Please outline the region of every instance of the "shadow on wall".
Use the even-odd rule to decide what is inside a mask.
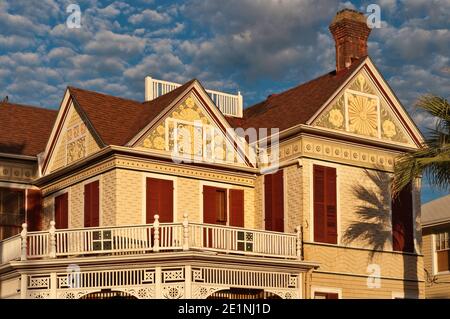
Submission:
[[[377,253],[381,253],[384,249],[390,249],[392,246],[392,233],[391,204],[392,199],[390,193],[391,175],[380,170],[371,171],[365,170],[366,178],[372,182],[373,186],[369,188],[359,184],[353,189],[353,194],[360,204],[356,206],[355,213],[358,217],[348,225],[342,239],[344,244],[349,244],[357,240],[364,241],[371,250],[369,256],[369,263],[373,262],[374,258]],[[417,258],[407,254],[402,254],[403,266],[403,276],[406,280],[403,281],[403,294],[405,298],[417,298],[419,295],[419,291],[417,271],[418,271]],[[381,265],[381,276],[383,276],[383,265]]]
[[[365,170],[366,177],[375,185],[370,189],[360,184],[355,187],[353,194],[360,203],[356,208],[355,214],[358,216],[358,219],[352,222],[347,228],[343,235],[343,242],[348,244],[356,240],[364,240],[373,250],[369,253],[372,260],[377,251],[384,249],[386,245],[392,243],[391,220],[391,215],[388,213],[390,209],[390,193],[387,186],[390,181],[390,176],[386,173],[379,171],[372,172]]]

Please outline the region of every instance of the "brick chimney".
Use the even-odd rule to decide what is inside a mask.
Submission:
[[[360,12],[350,9],[344,9],[337,13],[329,27],[329,29],[333,36],[335,41],[336,53],[336,73],[343,69],[350,67],[354,60],[368,55],[367,42],[371,29],[367,26],[366,17]]]

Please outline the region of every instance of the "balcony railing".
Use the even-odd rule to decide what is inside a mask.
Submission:
[[[209,251],[220,253],[292,259],[301,259],[301,239],[300,226],[294,234],[208,224],[190,223],[185,214],[183,222],[177,223],[160,223],[156,214],[154,224],[127,226],[101,227],[90,228],[57,230],[52,220],[49,231],[28,232],[24,223],[21,234],[0,242],[1,259],[2,263],[17,259],[25,260],[30,259],[68,257],[80,257],[94,255],[109,255],[142,254],[164,251],[186,251],[190,250]]]
[[[206,90],[206,91],[220,111],[225,115],[237,117],[242,117],[243,109],[243,98],[239,91],[237,95],[211,90]],[[146,101],[150,101],[160,96],[168,93],[172,91],[181,86],[181,84],[177,83],[154,79],[148,76],[145,79],[145,97]]]

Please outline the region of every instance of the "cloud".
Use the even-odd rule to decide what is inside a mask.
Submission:
[[[165,13],[161,13],[155,10],[147,9],[138,14],[133,15],[128,18],[128,21],[133,24],[143,24],[167,23],[171,21],[171,18],[169,14]]]
[[[86,44],[85,49],[87,53],[95,54],[105,56],[118,56],[127,57],[135,55],[142,53],[144,49],[146,44],[146,40],[138,37],[124,34],[117,34],[110,31],[99,31],[94,37],[91,41]]]

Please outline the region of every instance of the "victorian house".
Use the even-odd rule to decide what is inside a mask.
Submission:
[[[391,200],[389,182],[397,156],[419,148],[423,141],[421,134],[367,53],[367,41],[370,31],[362,14],[348,9],[337,13],[329,27],[336,44],[336,70],[272,96],[244,110],[242,96],[207,90],[197,79],[181,84],[145,78],[145,101],[136,101],[72,87],[66,89],[58,111],[6,103],[0,105],[0,298],[106,298],[112,296],[132,298],[415,298],[424,296],[424,277],[421,250],[419,180],[395,199]]]

